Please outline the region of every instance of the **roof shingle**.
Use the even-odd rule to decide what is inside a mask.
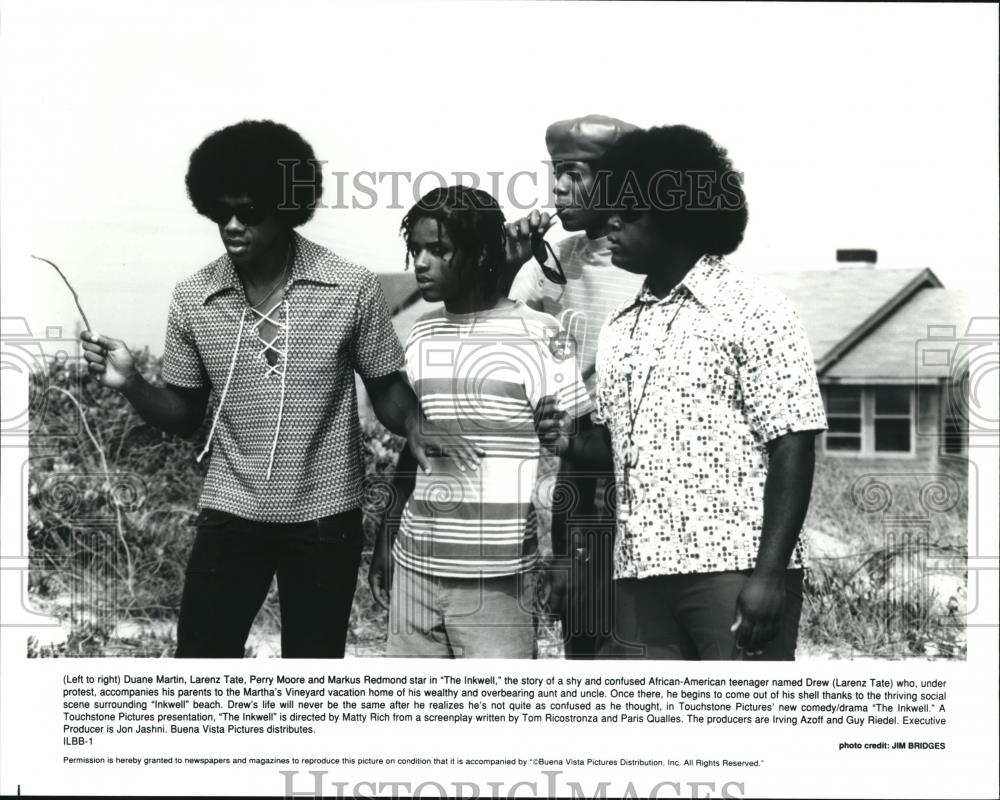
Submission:
[[[924,288],[824,373],[823,377],[853,380],[933,380],[938,378],[961,377],[953,374],[957,361],[949,363],[922,358],[921,354],[929,337],[928,327],[954,327],[955,339],[951,340],[946,336],[933,349],[954,349],[965,332],[970,320],[970,298],[966,292],[939,288]]]
[[[816,361],[821,362],[832,350],[912,281],[916,280],[925,270],[919,269],[862,269],[843,268],[834,270],[782,272],[766,272],[759,275],[762,280],[785,294],[799,312],[805,326]]]

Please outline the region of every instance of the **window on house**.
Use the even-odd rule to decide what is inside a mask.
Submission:
[[[909,386],[862,387],[858,386],[828,386],[825,391],[826,407],[829,429],[824,438],[824,450],[832,453],[872,455],[885,454],[909,454],[912,450],[913,424],[913,389]]]
[[[874,451],[879,452],[911,452],[911,402],[912,392],[910,387],[878,387],[870,390],[874,397],[873,422],[874,434]]]
[[[825,438],[827,450],[854,452],[860,452],[862,443],[862,391],[860,387],[837,386],[827,389],[826,407],[829,428]]]

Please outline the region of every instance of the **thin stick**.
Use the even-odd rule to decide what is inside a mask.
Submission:
[[[81,305],[76,291],[59,267],[54,263],[47,259],[33,255],[30,256],[33,258],[45,262],[54,268],[66,284],[72,294],[77,307],[86,326],[89,331],[93,330]]]

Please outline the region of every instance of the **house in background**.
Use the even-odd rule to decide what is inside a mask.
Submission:
[[[800,313],[811,345],[829,421],[829,431],[820,438],[819,452],[831,457],[935,460],[942,455],[965,455],[968,442],[967,360],[963,358],[962,345],[970,321],[968,296],[964,292],[946,289],[930,269],[877,269],[875,250],[837,250],[838,269],[760,273],[760,279],[784,293]],[[434,306],[421,300],[411,273],[379,274],[392,312],[396,332],[404,343],[415,320]]]
[[[852,457],[935,460],[942,455],[964,455],[968,446],[967,365],[961,346],[970,322],[966,292],[945,289],[931,269],[878,269],[875,250],[839,250],[836,257],[842,266],[834,270],[762,273],[762,280],[783,292],[798,310],[810,340],[828,418],[829,430],[821,439],[818,451],[832,457]]]

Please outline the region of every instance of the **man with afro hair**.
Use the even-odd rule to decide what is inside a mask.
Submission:
[[[376,276],[295,232],[320,206],[323,174],[311,146],[291,128],[267,120],[241,122],[212,133],[193,151],[185,184],[196,211],[216,224],[226,252],[176,286],[170,304],[160,386],[140,375],[125,342],[86,331],[82,336],[90,372],[106,386],[120,390],[146,422],[168,432],[190,437],[201,429],[210,402],[214,411],[200,458],[212,450],[181,602],[177,636],[177,657],[242,657],[248,632],[276,574],[280,598],[282,656],[342,658],[363,540],[361,499],[364,464],[354,374],[361,376],[380,422],[395,433],[406,436],[419,464],[428,468],[428,450],[441,451],[472,467],[479,456],[461,437],[444,436],[419,416],[415,397],[402,373],[403,353],[390,322],[386,301]]]
[[[625,134],[604,156],[597,168],[608,180],[611,208],[609,241],[614,265],[646,278],[640,291],[611,314],[598,339],[596,400],[602,424],[567,440],[552,402],[543,402],[541,438],[582,466],[613,463],[619,484],[614,573],[617,595],[617,639],[641,645],[647,658],[717,660],[742,659],[793,660],[801,609],[804,559],[798,537],[808,508],[813,472],[815,435],[827,426],[810,348],[797,313],[783,296],[729,263],[725,257],[739,247],[748,219],[742,180],[723,149],[702,131],[676,124]]]

